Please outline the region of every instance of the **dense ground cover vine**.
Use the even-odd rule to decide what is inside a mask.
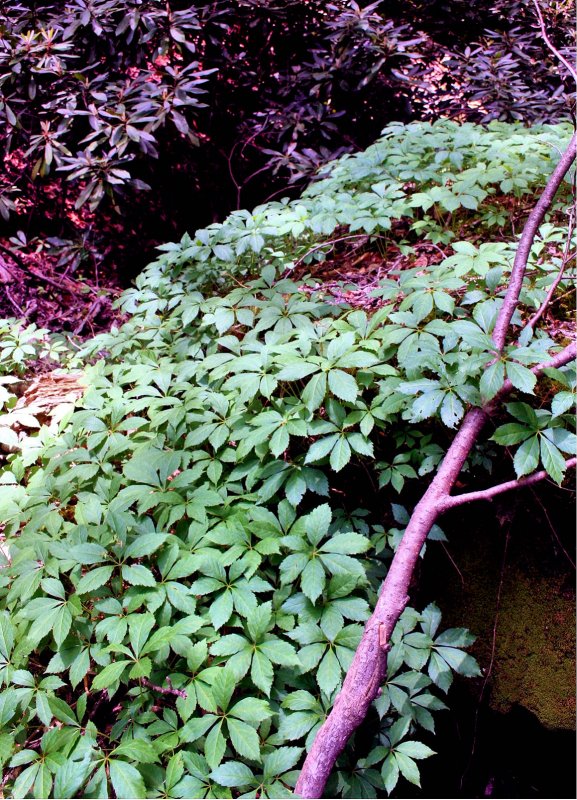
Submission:
[[[511,447],[510,475],[520,477],[541,469],[560,484],[575,440],[569,411],[574,401],[574,369],[549,370],[547,392],[537,391],[533,367],[565,344],[562,328],[522,326],[547,295],[563,257],[562,193],[532,251],[520,308],[513,322],[521,336],[490,367],[491,334],[517,244],[507,220],[541,184],[569,135],[566,126],[523,127],[494,123],[487,128],[445,122],[390,127],[368,151],[338,160],[298,201],[269,203],[169,244],[120,301],[129,322],[88,342],[68,363],[83,366],[88,390],[57,437],[41,429],[35,440],[14,441],[1,476],[0,501],[6,539],[0,579],[0,749],[6,791],[15,797],[256,797],[290,796],[303,756],[336,697],[409,515],[397,493],[435,468],[465,410],[492,399],[506,376],[515,388],[500,425],[468,460],[468,471],[478,480],[509,457],[501,447]],[[375,703],[379,721],[368,756],[348,747],[329,786],[330,796],[375,796],[394,789],[400,777],[419,783],[418,760],[432,756],[434,721],[455,674],[478,676],[480,668],[466,650],[474,638],[464,629],[442,630],[440,609],[431,603],[423,609],[406,608],[396,628],[388,658],[388,679]],[[383,274],[367,294],[380,307],[370,314],[326,292],[313,271],[358,236],[383,257]],[[358,508],[346,487],[359,464],[384,490],[372,508]],[[438,263],[414,264],[410,259],[424,237],[443,254]],[[402,269],[386,265],[391,243],[409,259]],[[436,526],[429,538],[444,538]]]

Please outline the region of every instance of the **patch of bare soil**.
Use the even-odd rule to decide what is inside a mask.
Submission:
[[[354,242],[347,241],[348,237],[344,237],[327,255],[326,260],[312,264],[298,263],[290,274],[294,281],[309,275],[317,284],[312,286],[303,286],[302,290],[308,294],[325,295],[328,302],[346,303],[353,307],[373,311],[391,301],[383,300],[376,291],[379,287],[381,281],[387,278],[396,279],[401,271],[411,268],[420,267],[424,269],[440,262],[452,252],[445,252],[436,245],[425,241],[415,244],[409,254],[403,254],[395,244],[389,241],[384,248],[378,247],[378,240],[369,243],[369,236],[364,237],[350,237]]]

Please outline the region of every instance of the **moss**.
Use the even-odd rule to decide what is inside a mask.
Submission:
[[[495,665],[490,700],[495,710],[506,711],[515,703],[519,703],[537,715],[543,725],[552,728],[575,728],[575,657],[574,653],[575,635],[575,614],[573,598],[563,596],[561,582],[551,577],[542,577],[514,568],[507,571],[504,585],[497,629]]]
[[[494,711],[507,712],[517,703],[535,714],[546,728],[575,729],[575,598],[572,579],[562,563],[548,561],[540,547],[534,547],[535,542],[516,536],[509,549],[501,587],[500,608],[495,633],[495,650],[488,690],[488,700]],[[463,575],[463,583],[457,583],[454,579],[436,583],[446,587],[439,599],[446,623],[467,626],[478,638],[472,651],[486,671],[490,664],[501,570],[504,538],[494,529],[468,540],[454,541],[451,551]]]

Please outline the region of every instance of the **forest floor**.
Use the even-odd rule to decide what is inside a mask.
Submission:
[[[59,256],[40,251],[36,252],[17,251],[12,243],[0,239],[0,318],[17,318],[54,332],[67,333],[83,339],[109,329],[114,322],[121,322],[124,318],[112,306],[124,289],[114,266],[105,260],[100,264],[93,263],[90,268],[73,271]]]

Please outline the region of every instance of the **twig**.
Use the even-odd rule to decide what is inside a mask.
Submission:
[[[496,599],[496,604],[492,632],[490,661],[485,673],[474,716],[472,745],[467,765],[461,777],[460,784],[461,792],[463,789],[463,785],[465,777],[471,765],[476,748],[479,712],[488,682],[492,674],[496,650],[497,629],[501,604],[501,598],[510,539],[510,523],[506,533]]]
[[[540,6],[537,0],[533,0],[539,23],[541,33],[546,44],[551,51],[557,58],[567,69],[575,82],[577,82],[577,72],[574,67],[570,64],[552,43],[548,36]]]
[[[374,235],[363,233],[365,234],[350,234],[346,235],[322,242],[309,249],[305,254],[295,261],[294,265],[289,269],[285,270],[285,275],[291,272],[297,267],[310,255],[311,255],[318,250],[333,245],[342,241],[361,238],[367,241],[372,238],[386,238],[379,235]]]
[[[103,301],[103,297],[99,296],[93,302],[83,317],[73,331],[73,335],[79,335],[86,325],[86,324],[90,322],[97,313]]]
[[[13,307],[20,316],[24,316],[24,311],[14,298],[12,294],[7,285],[5,285],[4,288],[7,297],[9,301]]]
[[[555,529],[554,525],[552,523],[546,508],[536,492],[532,489],[532,494],[539,505],[545,517],[551,532],[556,542],[574,570],[576,569],[576,565],[570,554],[568,553]]]
[[[575,159],[577,148],[577,135],[574,134],[567,148],[561,157],[544,190],[527,220],[517,249],[507,291],[496,322],[492,337],[497,349],[502,352],[512,317],[516,309],[531,248],[536,234],[562,182]]]
[[[450,562],[459,576],[461,583],[464,588],[465,582],[464,577],[455,560],[454,560],[444,542],[440,542],[441,546]]]
[[[571,209],[568,226],[568,234],[562,258],[561,266],[555,279],[548,291],[542,303],[539,308],[526,324],[524,325],[523,330],[528,327],[533,328],[549,306],[553,295],[563,277],[565,269],[570,259],[568,252],[574,227],[575,217],[575,211]]]
[[[144,677],[140,679],[142,684],[143,685],[159,693],[169,695],[173,695],[181,697],[187,699],[187,693],[183,690],[173,688],[169,677],[166,678],[167,687],[162,687],[153,683]]]

